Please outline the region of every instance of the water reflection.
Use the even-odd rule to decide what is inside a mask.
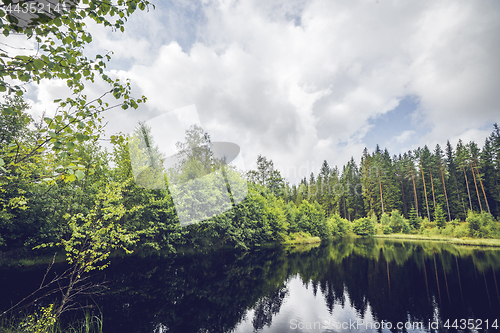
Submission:
[[[96,300],[104,315],[106,332],[298,332],[338,332],[342,331],[405,332],[431,331],[430,326],[446,332],[445,325],[449,319],[450,332],[459,331],[452,326],[455,319],[475,319],[471,327],[469,321],[462,332],[475,331],[466,327],[480,328],[484,331],[498,331],[491,325],[500,324],[500,297],[498,285],[500,272],[500,251],[427,242],[400,242],[366,239],[356,240],[344,240],[312,248],[278,249],[264,249],[250,253],[228,251],[165,258],[137,256],[114,260],[112,266],[104,271],[111,291]],[[422,326],[397,330],[396,323],[421,323]],[[372,324],[360,325],[353,329],[352,322],[361,322]],[[455,325],[460,328],[461,324],[458,320]],[[389,330],[388,322],[394,327]]]

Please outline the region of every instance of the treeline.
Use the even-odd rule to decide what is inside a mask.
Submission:
[[[305,176],[298,185],[290,185],[274,167],[273,162],[260,155],[257,160],[257,169],[248,173],[249,181],[266,187],[289,204],[299,207],[305,202],[319,205],[329,221],[342,221],[341,225],[358,234],[389,233],[408,233],[441,234],[458,237],[500,237],[500,229],[495,217],[500,218],[500,127],[494,123],[494,130],[486,139],[482,150],[474,141],[464,144],[460,139],[454,149],[448,140],[444,151],[438,143],[432,152],[427,146],[400,154],[391,156],[387,149],[382,151],[379,146],[371,154],[365,147],[359,166],[353,158],[340,170],[337,166],[331,168],[325,159],[318,174],[311,173],[308,180]]]
[[[97,136],[80,144],[74,144],[62,153],[55,150],[36,151],[40,136],[40,127],[27,113],[28,105],[19,99],[11,99],[11,106],[20,111],[16,117],[2,114],[0,132],[2,164],[0,168],[0,249],[4,251],[21,247],[32,248],[38,244],[60,243],[62,239],[73,242],[79,238],[98,239],[106,243],[173,251],[180,249],[232,247],[245,249],[269,243],[314,241],[313,237],[324,239],[351,234],[365,235],[396,232],[426,234],[432,230],[457,237],[500,237],[499,224],[492,216],[500,216],[500,130],[497,125],[481,151],[474,142],[465,145],[460,141],[454,150],[448,142],[445,154],[438,145],[432,153],[427,147],[393,157],[378,148],[371,155],[365,150],[359,167],[352,158],[340,171],[337,167],[331,168],[325,160],[318,175],[312,174],[298,185],[290,185],[274,167],[272,161],[259,155],[256,170],[243,174],[213,158],[207,149],[210,138],[199,128],[191,128],[186,134],[186,141],[180,144],[186,157],[176,175],[178,186],[169,186],[168,176],[159,176],[158,163],[163,158],[154,144],[154,138],[147,138],[144,153],[135,156],[131,162],[131,152],[140,149],[142,142],[130,149],[134,139],[114,141],[112,153],[102,148]],[[210,207],[203,211],[203,222],[181,225],[179,218],[180,210],[195,215],[201,212],[198,208],[190,211],[185,207]],[[241,202],[235,200],[234,179],[239,177],[247,183],[247,194]],[[174,198],[181,192],[184,202],[174,204]],[[220,214],[213,214],[213,205],[224,208]],[[139,125],[136,132],[148,133],[144,126]],[[23,155],[21,149],[14,149],[16,145],[31,153]],[[231,188],[228,199],[221,201]],[[150,189],[137,184],[151,184]],[[141,170],[141,175],[134,175],[134,171]],[[102,236],[106,229],[110,236]]]
[[[309,179],[305,178],[297,185],[289,185],[273,167],[273,163],[260,155],[258,159],[258,170],[249,172],[249,178],[254,182],[266,186],[288,201],[292,201],[299,205],[305,199],[312,202],[318,202],[328,216],[337,214],[350,221],[375,214],[380,218],[383,213],[390,213],[394,210],[399,210],[407,219],[414,208],[417,215],[431,220],[437,210],[443,209],[447,222],[456,219],[465,220],[469,210],[475,212],[487,212],[495,216],[500,216],[500,127],[495,123],[493,132],[486,140],[481,150],[475,142],[464,144],[460,139],[454,149],[448,140],[444,151],[438,143],[432,152],[427,146],[401,154],[391,156],[387,149],[381,150],[378,145],[372,154],[365,148],[359,165],[352,159],[340,169],[336,166],[331,168],[325,159],[318,174],[311,173]]]
[[[278,196],[265,186],[248,183],[245,199],[231,208],[202,222],[181,227],[178,211],[182,206],[174,204],[172,193],[179,192],[180,186],[169,188],[168,178],[162,178],[165,186],[160,186],[156,167],[158,160],[162,158],[154,144],[154,138],[148,138],[144,155],[135,153],[135,163],[131,162],[131,153],[141,145],[132,139],[114,142],[112,153],[103,149],[96,138],[80,144],[74,144],[64,153],[48,150],[36,151],[41,130],[27,112],[29,106],[18,98],[9,100],[11,106],[19,111],[19,116],[7,116],[2,113],[0,132],[2,165],[0,171],[0,249],[4,251],[23,247],[30,249],[40,244],[56,244],[65,239],[71,246],[90,245],[98,241],[111,246],[126,244],[126,248],[137,247],[173,251],[180,249],[232,247],[244,249],[268,243],[286,242],[297,238],[306,240],[312,236],[327,238],[332,232],[325,228],[325,216],[320,204],[305,201],[297,207]],[[222,167],[198,145],[208,138],[196,127],[186,133],[186,142],[182,143],[187,160],[182,161],[183,167],[176,176],[181,184],[185,184],[204,175],[217,174],[219,177],[206,177],[199,189],[183,186],[184,204],[195,204],[199,207],[213,205],[214,201],[222,197],[223,188],[212,186],[211,181],[227,180],[237,174],[237,170]],[[210,160],[208,164],[196,163],[201,159]],[[134,167],[142,172],[134,177]],[[138,186],[137,181],[151,186]],[[146,129],[139,125],[136,132]],[[22,148],[16,153],[15,145]],[[245,175],[239,177],[246,183]]]

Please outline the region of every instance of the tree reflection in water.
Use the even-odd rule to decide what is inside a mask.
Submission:
[[[312,321],[317,319],[304,317],[307,309],[323,307],[325,315],[321,320],[335,320],[352,312],[351,319],[367,318],[379,322],[423,322],[426,326],[429,321],[439,320],[440,332],[447,319],[487,319],[492,323],[500,314],[500,297],[497,278],[500,273],[500,251],[428,242],[400,242],[370,239],[340,241],[307,249],[263,249],[247,253],[228,251],[170,257],[136,256],[113,260],[112,265],[95,278],[109,281],[109,292],[95,300],[103,312],[105,332],[217,332],[244,331],[245,326],[254,331],[282,332],[292,331],[286,321],[293,317]],[[27,271],[0,270],[6,281],[0,293],[8,296],[0,301],[1,311],[21,293],[13,287]],[[290,301],[297,290],[290,285],[302,285],[302,292],[315,294],[297,304]],[[38,275],[43,275],[43,268],[38,272],[30,272],[36,286]]]
[[[266,324],[269,328],[272,323],[272,316],[278,314],[285,298],[289,293],[288,287],[283,287],[275,290],[271,295],[265,296],[258,300],[256,305],[254,307],[255,311],[252,323],[255,331],[262,329]]]

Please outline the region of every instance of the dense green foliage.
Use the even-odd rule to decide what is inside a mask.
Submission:
[[[93,40],[86,24],[93,23],[124,31],[124,23],[137,9],[144,10],[151,4],[145,0],[96,1],[92,0],[51,2],[52,7],[46,2],[40,2],[3,0],[0,4],[0,30],[5,37],[0,55],[0,93],[5,96],[0,102],[0,192],[8,192],[9,201],[0,198],[0,213],[9,215],[9,210],[26,206],[25,184],[39,180],[53,185],[58,178],[68,182],[82,179],[87,169],[74,151],[82,144],[99,138],[103,127],[101,113],[116,106],[138,108],[139,103],[147,101],[144,96],[137,99],[132,97],[130,82],[124,83],[106,73],[106,62],[111,59],[110,53],[91,55],[85,53],[85,47]],[[29,133],[25,130],[30,118],[24,111],[28,107],[21,97],[36,84],[49,80],[55,80],[66,83],[68,90],[62,92],[60,98],[54,100],[54,107],[33,124],[37,131]],[[41,162],[40,157],[45,154],[59,161],[50,169],[37,169],[33,165]],[[105,90],[93,96],[87,96],[85,85],[97,82],[105,83]],[[29,47],[17,47],[18,42],[23,42]],[[123,138],[114,136],[113,140]]]
[[[99,216],[109,214],[100,228],[123,230],[123,235],[139,247],[175,251],[180,248],[231,247],[246,249],[264,244],[290,241],[298,233],[323,239],[353,234],[366,235],[398,233],[483,238],[495,238],[499,236],[499,222],[487,211],[478,212],[470,209],[465,222],[460,222],[461,213],[448,215],[441,203],[446,197],[440,193],[428,193],[428,198],[436,197],[436,206],[431,199],[422,205],[422,198],[417,197],[418,206],[412,205],[411,191],[403,198],[403,191],[389,186],[400,175],[399,184],[404,189],[406,181],[419,182],[417,175],[426,169],[415,170],[413,179],[393,171],[394,176],[380,169],[374,174],[363,176],[364,168],[359,171],[352,159],[340,175],[325,162],[320,174],[302,182],[299,187],[289,185],[274,167],[271,161],[259,155],[257,170],[248,173],[248,194],[242,202],[202,222],[182,227],[177,216],[180,205],[174,205],[167,178],[141,178],[142,183],[161,182],[150,189],[138,186],[129,154],[140,148],[132,136],[128,141],[116,142],[112,153],[106,152],[94,139],[76,147],[70,155],[62,156],[56,152],[33,155],[34,162],[26,164],[21,172],[28,173],[37,181],[26,183],[13,181],[3,188],[0,197],[3,207],[0,216],[0,246],[5,250],[25,246],[29,248],[44,243],[63,244],[73,238],[76,229],[82,234],[100,221]],[[21,98],[9,102],[20,108],[20,118],[13,119],[2,116],[2,123],[12,122],[4,131],[3,140],[27,140],[38,135],[39,128],[29,125],[35,123],[27,114],[27,106]],[[74,163],[86,173],[80,177],[64,175],[52,182],[40,181],[44,173]],[[371,155],[364,155],[362,164],[376,165],[378,159],[390,170],[398,168],[399,159],[383,161],[389,154],[378,151]],[[198,173],[216,175],[221,165],[214,162],[210,170],[197,171],[191,167],[182,170],[177,177],[199,177]],[[200,205],[217,197],[217,192],[207,184],[208,194],[194,197],[194,190],[185,194]],[[349,182],[351,192],[328,191],[330,185]],[[203,132],[192,130],[186,133],[185,146]],[[240,177],[238,171],[227,167],[224,178]],[[105,200],[115,212],[102,212],[100,201]],[[495,193],[486,176],[483,185],[488,193]],[[434,177],[434,190],[444,189],[438,178]],[[155,163],[161,163],[161,154],[151,153]],[[488,201],[490,207],[498,207],[493,194]],[[489,141],[499,135],[497,126]],[[23,200],[25,205],[15,205],[16,200]],[[446,221],[450,216],[457,216],[458,220]],[[427,204],[433,216],[427,217]],[[4,173],[4,180],[13,175]],[[452,187],[448,198],[454,197]],[[358,180],[363,186],[352,185]],[[448,168],[443,175],[451,175]],[[203,159],[211,158],[204,152]]]
[[[367,149],[364,149],[359,167],[352,158],[340,171],[338,167],[330,167],[326,159],[317,175],[311,174],[309,179],[304,178],[299,185],[293,185],[288,190],[288,198],[297,203],[305,198],[311,201],[317,201],[323,208],[328,216],[336,214],[351,221],[363,217],[369,217],[374,212],[379,218],[385,213],[389,213],[396,209],[406,218],[416,223],[417,217],[439,221],[439,227],[454,219],[465,220],[469,210],[475,212],[487,212],[496,217],[500,216],[500,127],[495,123],[493,132],[486,140],[482,151],[474,141],[466,144],[459,140],[455,150],[448,141],[444,152],[438,144],[432,152],[427,146],[403,154],[391,156],[388,150],[382,150],[377,146],[374,152],[370,154]]]

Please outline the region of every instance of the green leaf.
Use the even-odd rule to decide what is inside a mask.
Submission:
[[[68,150],[72,151],[74,149],[75,145],[73,142],[67,142],[66,145],[68,149]]]
[[[17,113],[14,110],[8,107],[7,107],[3,109],[3,113],[9,115],[14,115]]]
[[[71,182],[75,180],[76,180],[76,178],[74,174],[68,174],[70,175],[66,175],[64,178],[64,180],[67,184],[67,182]]]
[[[79,179],[77,180],[81,180],[85,175],[83,171],[79,170],[78,170],[75,172],[75,176]]]
[[[36,59],[33,61],[33,65],[34,65],[36,69],[41,69],[43,68],[45,64],[42,60],[38,59]]]
[[[0,159],[0,166],[6,165],[5,164],[5,163],[1,157]]]
[[[5,86],[4,85],[0,85],[0,92],[5,92],[7,90]]]

